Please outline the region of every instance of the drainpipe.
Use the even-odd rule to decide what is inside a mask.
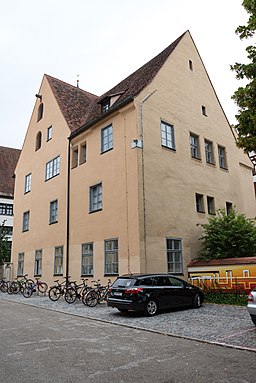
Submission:
[[[71,140],[69,136],[68,138],[68,161],[67,165],[68,169],[67,170],[67,208],[66,215],[67,213],[66,222],[67,223],[66,230],[66,285],[68,284],[69,278],[69,246],[70,226],[70,169],[71,149]]]
[[[156,91],[155,89],[154,91],[147,95],[140,103],[140,119],[139,136],[139,140],[141,144],[142,152],[142,180],[143,200],[143,207],[144,235],[144,254],[145,270],[145,274],[147,271],[147,258],[146,237],[146,209],[145,188],[145,181],[144,160],[144,152],[143,147],[144,149],[143,136],[143,105]]]

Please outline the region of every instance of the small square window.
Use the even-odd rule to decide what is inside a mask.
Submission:
[[[205,116],[207,116],[206,109],[206,107],[202,105],[202,114]]]
[[[196,211],[202,213],[206,212],[205,211],[204,206],[204,196],[201,194],[196,193]]]

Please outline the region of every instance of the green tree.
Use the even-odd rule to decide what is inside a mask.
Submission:
[[[253,151],[256,151],[256,49],[255,45],[249,45],[246,50],[249,61],[247,64],[236,63],[231,66],[231,70],[236,72],[236,79],[247,79],[247,84],[243,87],[239,87],[235,92],[232,98],[236,103],[238,107],[238,114],[235,116],[238,122],[234,127],[237,133],[237,146],[244,149],[246,153]],[[243,26],[239,26],[236,30],[236,34],[238,34],[241,40],[253,37],[256,30],[256,0],[244,0],[242,4],[249,15],[247,25]]]
[[[200,239],[202,242],[202,246],[199,254],[199,258],[207,260],[221,258],[230,258],[256,256],[256,223],[255,219],[249,219],[243,214],[239,213],[233,208],[227,216],[225,209],[221,209],[217,211],[216,216],[210,217],[207,224],[202,224],[203,233]]]
[[[4,221],[0,226],[0,266],[5,262],[9,262],[11,253],[9,243],[7,240],[6,235],[6,230],[4,226]]]

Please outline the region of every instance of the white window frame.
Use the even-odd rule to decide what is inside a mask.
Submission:
[[[180,238],[167,237],[166,240],[166,247],[167,263],[167,267],[168,273],[175,274],[183,274],[183,266],[182,245],[182,239]]]
[[[101,153],[103,153],[113,149],[113,129],[112,124],[111,124],[106,127],[102,129],[101,130]]]
[[[40,249],[41,250],[37,250],[35,251],[35,255],[34,272],[34,276],[41,276],[42,274],[42,250]]]
[[[218,145],[218,150],[219,166],[222,170],[223,169],[227,170],[227,164],[226,151],[225,147],[224,147],[220,145]]]
[[[93,276],[93,255],[94,249],[93,242],[88,242],[90,243],[85,243],[81,245],[81,275],[84,276]]]
[[[25,194],[31,191],[32,174],[33,173],[30,173],[25,176],[25,181],[24,192]]]
[[[54,252],[54,275],[63,275],[63,246],[56,246]]]
[[[45,178],[46,181],[58,175],[59,175],[60,171],[60,156],[58,156],[46,163],[46,167]]]
[[[17,276],[23,276],[24,272],[24,252],[20,252],[19,254],[18,252],[18,261],[17,272]]]
[[[104,241],[104,259],[105,271],[105,275],[118,275],[119,266],[118,253],[119,253],[118,246],[118,239],[116,238],[114,239],[109,239]]]
[[[102,183],[100,183],[96,185],[90,187],[90,214],[91,212],[95,212],[101,210],[102,210]]]
[[[190,133],[190,145],[191,157],[195,159],[201,159],[200,154],[200,146],[199,137],[198,135],[191,132]]]
[[[161,120],[161,145],[164,147],[174,150],[176,150],[175,141],[174,126]]]
[[[55,200],[50,202],[50,207],[49,220],[49,224],[57,223],[58,221],[58,199]]]
[[[29,231],[29,227],[30,215],[30,211],[27,211],[23,213],[22,231],[22,232],[26,232]]]

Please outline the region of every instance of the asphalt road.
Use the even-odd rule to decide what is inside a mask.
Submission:
[[[68,383],[74,382],[113,383],[132,382],[149,383],[153,382],[162,383],[179,383],[183,382],[200,383],[213,382],[224,383],[255,383],[256,352],[252,352],[189,340],[151,332],[141,329],[135,329],[64,313],[0,299],[0,316],[1,320],[0,337],[0,364],[1,382],[6,383],[22,382],[33,383]]]

